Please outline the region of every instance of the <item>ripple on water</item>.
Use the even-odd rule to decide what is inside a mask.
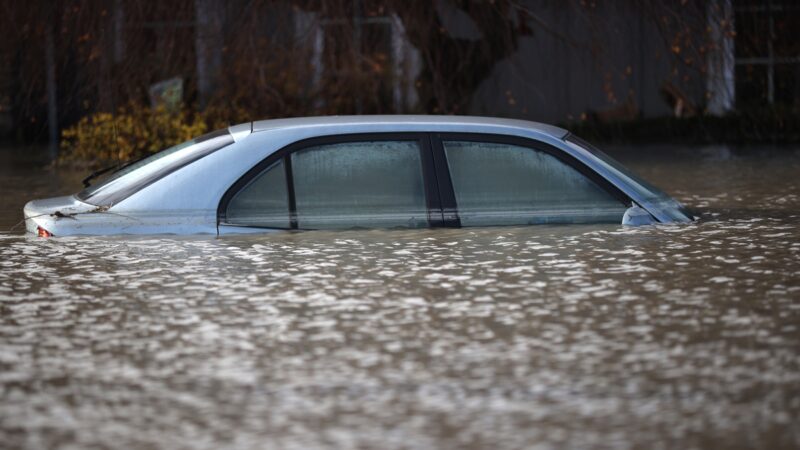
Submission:
[[[524,447],[533,441],[548,445],[592,446],[601,439],[610,445],[647,446],[672,442],[688,445],[760,443],[788,446],[797,441],[800,404],[798,276],[797,227],[793,222],[733,220],[654,228],[543,227],[445,231],[309,233],[237,238],[72,238],[44,240],[16,235],[0,235],[0,369],[0,439],[27,447],[58,443],[213,447],[223,443],[244,447],[269,443],[289,447],[324,446],[402,446]]]

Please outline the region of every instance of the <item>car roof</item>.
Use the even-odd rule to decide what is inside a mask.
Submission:
[[[324,116],[276,119],[256,121],[249,124],[252,132],[269,131],[273,130],[299,128],[329,127],[334,126],[366,131],[373,129],[384,129],[393,125],[407,129],[412,128],[421,131],[449,131],[463,127],[460,132],[470,132],[473,127],[479,126],[484,129],[490,128],[499,133],[508,134],[516,134],[521,131],[535,131],[560,139],[567,135],[568,131],[558,127],[541,123],[523,120],[487,117],[468,116],[420,115],[354,115],[350,116]]]

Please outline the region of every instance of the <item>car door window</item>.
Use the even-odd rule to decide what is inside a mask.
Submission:
[[[298,227],[305,229],[367,227],[424,227],[428,225],[426,202],[419,141],[394,141],[362,141],[330,144],[307,147],[291,154],[291,161]]]
[[[228,205],[226,213],[226,222],[233,225],[252,226],[271,228],[290,228],[288,193],[284,163],[280,160],[254,178],[243,188],[233,196]]]
[[[443,143],[458,208],[461,224],[465,226],[510,225],[549,223],[575,223],[620,222],[626,208],[624,204],[576,169],[548,153],[528,147],[501,143],[446,140]]]

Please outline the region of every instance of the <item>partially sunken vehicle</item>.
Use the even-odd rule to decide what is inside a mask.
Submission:
[[[237,125],[193,139],[117,169],[104,180],[74,195],[28,202],[24,210],[27,231],[44,236],[139,234],[225,234],[317,229],[461,227],[540,224],[611,223],[631,225],[690,222],[692,217],[681,204],[642,180],[603,153],[561,128],[527,121],[457,116],[339,116],[267,120]]]

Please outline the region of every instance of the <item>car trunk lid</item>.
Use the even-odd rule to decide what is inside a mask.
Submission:
[[[26,230],[31,233],[41,235],[43,230],[52,235],[58,235],[59,221],[66,220],[70,220],[72,216],[79,214],[97,210],[97,206],[92,205],[82,202],[73,196],[56,197],[31,201],[26,204],[23,211],[25,222]]]

